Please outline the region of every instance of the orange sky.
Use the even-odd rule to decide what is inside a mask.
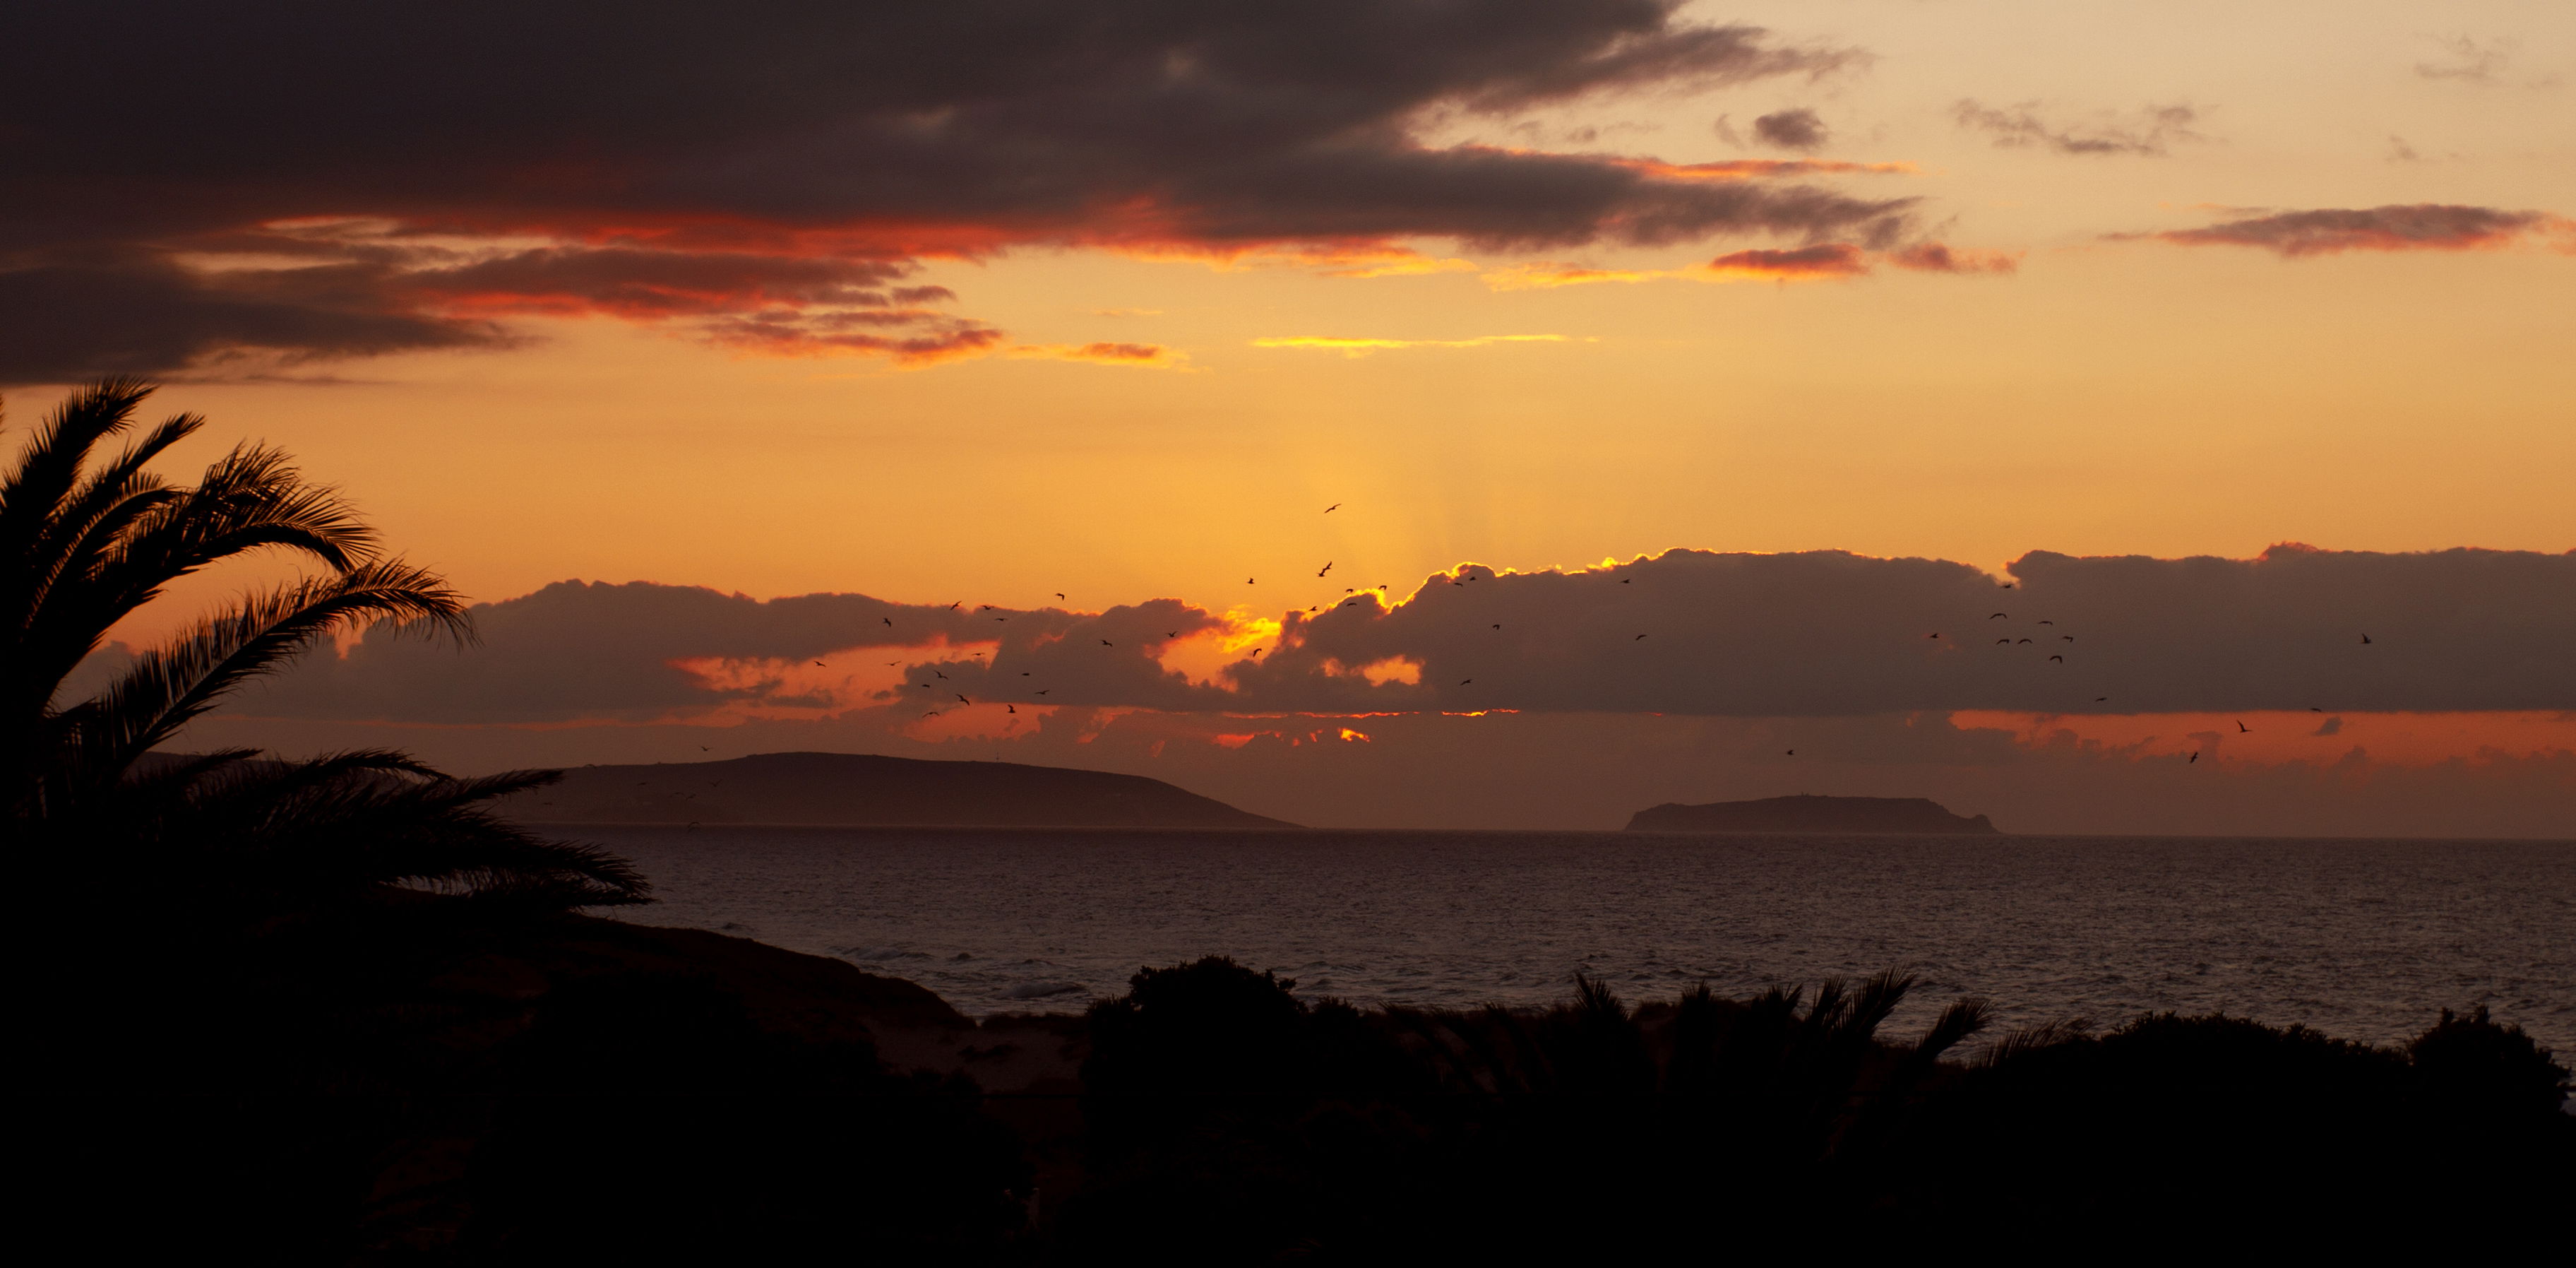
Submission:
[[[569,578],[703,585],[762,597],[846,590],[903,602],[1104,608],[1166,596],[1250,621],[1339,594],[1310,575],[1405,586],[1466,560],[1527,572],[1683,548],[1767,552],[1831,548],[2000,566],[2024,553],[2250,556],[2276,541],[2367,551],[2576,549],[2576,222],[2576,9],[2561,3],[1692,4],[1679,20],[1760,25],[1771,48],[1857,50],[1819,71],[1606,91],[1501,110],[1440,102],[1402,117],[1414,143],[1512,155],[1589,155],[1680,183],[1811,186],[1860,199],[1917,198],[1905,236],[1881,242],[1711,235],[1510,245],[1434,233],[1216,244],[1112,211],[1052,245],[993,223],[916,227],[903,285],[953,291],[900,301],[999,333],[916,360],[722,330],[663,291],[642,306],[457,290],[421,312],[499,319],[513,342],[367,356],[209,361],[176,371],[154,407],[205,410],[215,421],[174,468],[247,434],[283,445],[361,504],[407,554],[489,601]],[[2300,215],[2423,205],[2521,217],[2488,234],[2402,249],[2269,249],[2190,236],[2290,232]],[[2374,751],[2467,751],[2559,734],[2530,717],[2429,721]],[[443,251],[583,245],[534,213],[499,237],[444,222]],[[893,230],[804,223],[761,250],[807,260]],[[195,582],[123,635],[145,637],[246,574]],[[1756,121],[1802,109],[1826,138],[1803,152],[1766,140]],[[2083,738],[2123,744],[2185,724],[2095,719]],[[211,239],[188,240],[190,267],[272,267]],[[22,425],[53,393],[40,382],[11,389]]]

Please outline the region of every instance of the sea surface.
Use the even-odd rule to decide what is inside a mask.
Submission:
[[[1296,980],[1298,992],[1372,1005],[1542,1004],[1566,996],[1577,972],[1604,978],[1630,1000],[1668,998],[1702,980],[1728,995],[1908,966],[1923,985],[1889,1030],[1904,1035],[1957,995],[1988,997],[2007,1028],[2078,1017],[2108,1025],[2148,1011],[2223,1012],[2375,1043],[2399,1042],[2435,1021],[2439,1009],[2486,1005],[2564,1055],[2576,1052],[2576,842],[1996,837],[1693,837],[1608,833],[1000,830],[581,826],[558,832],[611,847],[641,864],[662,900],[620,918],[742,935],[922,983],[968,1014],[1070,1010],[1121,990],[1135,970],[1219,953]]]

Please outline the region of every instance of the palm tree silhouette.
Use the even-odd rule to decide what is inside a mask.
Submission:
[[[151,385],[111,378],[69,395],[0,474],[0,806],[28,861],[100,882],[146,874],[176,888],[219,878],[225,890],[300,907],[397,889],[548,910],[648,901],[648,887],[630,865],[599,850],[529,835],[482,809],[493,798],[553,781],[553,771],[453,780],[399,753],[368,749],[299,762],[262,760],[258,749],[234,748],[182,759],[153,752],[233,693],[336,632],[386,621],[470,641],[464,602],[437,574],[378,554],[375,535],[333,489],[306,482],[281,450],[240,444],[183,487],[145,471],[148,462],[205,425],[201,415],[178,414],[149,429],[114,458],[92,461],[103,442],[127,429]],[[63,702],[65,682],[117,622],[159,596],[170,582],[211,565],[263,550],[284,550],[323,567],[323,573],[247,596],[142,654],[90,699]]]

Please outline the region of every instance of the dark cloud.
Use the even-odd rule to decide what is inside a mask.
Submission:
[[[900,362],[919,363],[976,355],[1000,345],[1004,333],[979,321],[908,309],[879,312],[851,311],[809,313],[792,310],[771,310],[708,320],[696,328],[708,341],[771,355],[805,356],[865,353],[887,354]],[[908,332],[894,331],[893,327],[918,327]]]
[[[2414,68],[2418,76],[2425,79],[2458,81],[2483,85],[2497,83],[2510,60],[2517,42],[2507,39],[2481,42],[2464,34],[2454,37],[2436,39],[2444,48],[2443,60],[2418,62]]]
[[[1970,98],[1955,103],[1952,112],[1960,127],[1987,133],[1999,148],[2035,147],[2072,155],[2127,155],[2162,156],[2170,143],[2202,141],[2208,139],[2192,130],[2198,113],[2189,106],[2146,107],[2130,117],[2107,116],[2071,123],[2052,123],[2039,115],[2036,102],[2002,108],[1990,107]]]
[[[912,265],[900,262],[634,249],[543,248],[509,253],[452,266],[414,270],[399,279],[404,288],[443,307],[514,313],[531,312],[569,315],[598,312],[643,319],[739,311],[754,307],[835,305],[874,308],[953,297],[944,287],[905,288],[898,298],[879,288],[914,271]]]
[[[491,323],[405,310],[385,302],[380,269],[365,265],[235,270],[211,274],[182,267],[155,252],[81,252],[84,257],[14,269],[0,267],[0,384],[69,381],[123,373],[157,374],[188,365],[218,375],[229,366],[263,368],[318,359],[427,349],[502,346],[509,339]]]
[[[1826,243],[1794,249],[1749,249],[1720,256],[1710,261],[1707,267],[1717,273],[1788,280],[1811,280],[1857,276],[1870,271],[1861,248],[1847,243]]]
[[[1855,53],[1780,44],[1756,28],[1686,22],[1666,0],[1376,0],[1299,7],[975,0],[922,7],[775,0],[708,11],[664,0],[616,8],[489,1],[441,6],[192,5],[170,0],[107,0],[82,6],[19,6],[0,33],[27,55],[0,84],[0,153],[13,185],[0,210],[0,271],[27,290],[83,249],[221,251],[237,239],[343,221],[373,237],[309,237],[301,246],[335,267],[372,262],[357,310],[280,295],[258,316],[216,311],[218,295],[131,316],[158,339],[66,328],[17,377],[68,377],[103,363],[160,371],[239,345],[321,356],[477,341],[442,308],[470,299],[485,312],[594,311],[659,320],[682,310],[742,320],[715,335],[799,351],[967,346],[962,328],[890,338],[811,310],[877,284],[869,271],[928,257],[988,254],[1022,244],[1114,245],[1218,253],[1287,242],[1352,247],[1431,235],[1495,249],[1611,241],[1650,244],[1745,234],[1890,240],[1910,201],[1677,179],[1605,157],[1418,144],[1412,124],[1434,110],[1507,111],[1598,92],[1700,86],[1833,70]],[[36,320],[11,304],[0,343],[20,343]],[[430,235],[463,258],[401,254]],[[216,287],[202,271],[165,281]]]
[[[1886,254],[1887,261],[1896,267],[1913,271],[1955,274],[2006,274],[2018,271],[2018,255],[2006,252],[1957,250],[1939,242],[1922,242]]]
[[[789,669],[835,653],[881,649],[889,659],[940,668],[944,690],[984,695],[990,686],[1020,693],[1051,684],[1053,702],[1175,708],[1222,706],[1227,697],[1162,669],[1153,658],[1175,632],[1185,638],[1216,624],[1208,614],[1165,599],[1094,614],[958,605],[903,605],[854,594],[819,594],[760,600],[700,587],[567,581],[512,600],[473,605],[478,645],[463,651],[379,626],[340,657],[318,657],[243,697],[240,709],[258,715],[439,722],[551,722],[584,718],[649,720],[741,702],[799,708],[813,703],[812,686],[791,687]],[[736,662],[744,672],[728,676],[702,672],[709,662]],[[990,644],[996,664],[991,670],[964,648]],[[1038,683],[1019,679],[1021,670],[1045,675]]]
[[[1174,641],[1225,628],[1220,617],[1168,598],[1096,613],[928,608],[835,594],[761,601],[690,587],[565,583],[475,610],[483,645],[466,653],[374,633],[342,659],[317,661],[240,705],[247,714],[431,722],[514,722],[678,716],[735,702],[787,703],[786,676],[757,669],[859,648],[903,649],[908,678],[983,701],[1204,712],[1598,712],[1750,716],[1853,716],[1915,710],[1999,709],[2082,714],[2244,709],[2522,710],[2576,707],[2576,556],[2473,550],[2387,555],[2277,546],[2256,559],[2026,556],[2012,565],[2014,590],[1961,563],[1823,553],[1754,555],[1677,551],[1611,568],[1514,574],[1474,567],[1432,577],[1402,602],[1364,593],[1318,614],[1296,613],[1212,680],[1196,682],[1160,663]],[[726,687],[682,664],[711,658],[754,665]]]
[[[1421,686],[1373,693],[1414,707],[1640,711],[1745,715],[1856,714],[1899,709],[2001,708],[2076,712],[2323,707],[2333,709],[2531,709],[2576,707],[2576,556],[2487,551],[2377,554],[2278,547],[2255,559],[2076,558],[2038,551],[2013,564],[2013,591],[1960,564],[1839,554],[1725,555],[1679,551],[1611,570],[1499,576],[1458,585],[1435,583],[1386,616],[1351,608],[1292,625],[1294,645],[1245,675],[1250,694],[1292,693],[1298,668],[1328,660],[1351,666],[1400,655],[1421,663]]]
[[[1821,148],[1828,140],[1829,130],[1813,109],[1799,108],[1762,115],[1755,120],[1753,127],[1754,136],[1764,143],[1779,148],[1811,152]]]
[[[860,595],[822,594],[762,601],[697,587],[569,581],[501,602],[473,606],[479,645],[463,651],[378,627],[341,657],[317,657],[243,699],[243,710],[263,714],[442,722],[539,722],[586,718],[648,719],[736,700],[770,700],[780,688],[757,680],[732,689],[714,687],[682,663],[704,659],[800,662],[847,649],[935,647],[977,640],[1005,624],[965,603],[956,608],[894,604]],[[1075,619],[1060,613],[1007,613],[1033,636],[1069,628]]]
[[[2318,209],[2244,217],[2197,229],[2111,236],[2122,239],[2144,238],[2183,245],[2232,245],[2265,248],[2288,258],[2353,251],[2465,250],[2503,246],[2543,232],[2568,233],[2571,222],[2547,213],[2455,205],[2417,204],[2358,209]]]

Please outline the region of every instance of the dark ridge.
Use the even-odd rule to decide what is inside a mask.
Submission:
[[[502,813],[525,822],[764,824],[903,826],[1209,828],[1288,828],[1296,825],[1252,814],[1148,777],[998,762],[923,760],[871,755],[793,752],[698,763],[592,766],[568,769],[559,783],[499,802]]]
[[[1884,798],[1795,795],[1764,799],[1691,805],[1669,803],[1637,812],[1625,827],[1628,832],[1787,833],[1995,834],[1999,832],[1986,816],[1963,817],[1926,798]]]

